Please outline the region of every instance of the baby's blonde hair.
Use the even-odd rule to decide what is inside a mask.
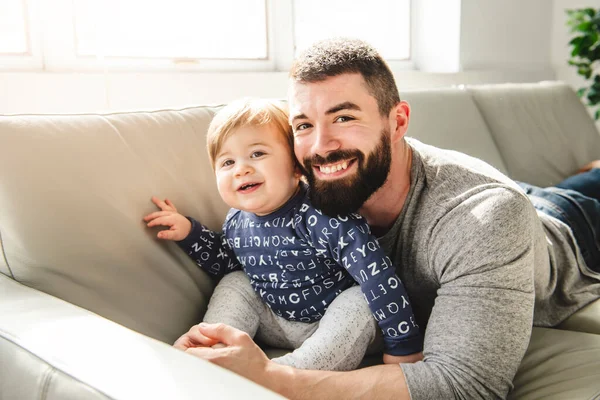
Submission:
[[[272,100],[253,98],[244,98],[232,102],[222,108],[215,116],[210,124],[207,135],[207,148],[211,164],[214,170],[216,157],[225,142],[238,128],[252,126],[250,127],[273,125],[285,138],[289,146],[291,157],[294,157],[293,146],[293,136],[291,127],[288,120],[288,113],[286,108],[282,102]]]

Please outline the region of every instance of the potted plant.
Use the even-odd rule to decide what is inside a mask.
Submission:
[[[597,106],[600,102],[600,74],[596,73],[596,62],[600,60],[600,9],[585,8],[583,9],[572,9],[566,11],[568,16],[567,24],[570,28],[571,33],[576,36],[570,40],[569,45],[571,48],[571,56],[568,63],[577,68],[577,74],[584,77],[588,86],[580,88],[577,93],[584,103],[593,109],[595,108],[594,117],[597,121],[600,117],[600,108]]]

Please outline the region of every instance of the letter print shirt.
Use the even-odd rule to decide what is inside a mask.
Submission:
[[[288,320],[311,323],[319,320],[333,300],[344,290],[358,283],[375,319],[383,333],[386,353],[393,355],[413,354],[422,350],[422,338],[414,318],[408,296],[390,260],[385,254],[363,218],[358,213],[334,218],[324,215],[310,204],[307,187],[302,183],[299,192],[280,209],[266,216],[258,216],[252,213],[231,209],[223,225],[223,234],[214,233],[191,218],[192,229],[188,237],[177,243],[199,266],[211,275],[217,277],[242,268],[248,276],[255,291],[275,314]]]

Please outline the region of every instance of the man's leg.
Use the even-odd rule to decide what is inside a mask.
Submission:
[[[210,299],[207,311],[203,319],[205,323],[224,323],[246,332],[253,338],[258,330],[260,320],[266,314],[270,312],[258,295],[253,289],[247,276],[242,270],[225,275],[216,287],[213,294]]]
[[[574,190],[586,196],[600,201],[600,168],[593,168],[588,171],[574,175],[566,179],[557,185],[558,188]]]
[[[367,352],[381,350],[381,340],[381,335],[377,335],[378,327],[359,287],[354,286],[341,293],[331,304],[323,317],[318,323],[306,324],[299,322],[288,321],[273,315],[277,319],[264,326],[262,321],[257,336],[264,340],[264,336],[277,337],[283,332],[289,343],[296,350],[281,357],[272,359],[277,363],[292,366],[297,368],[339,371],[344,371],[356,369]],[[271,345],[279,345],[267,339]]]
[[[571,181],[572,186],[564,180],[561,184],[564,188],[555,187],[541,188],[524,183],[519,183],[532,202],[535,208],[567,224],[571,230],[587,266],[596,272],[600,272],[600,201],[594,198],[586,196],[579,192],[568,188],[577,186],[579,181]],[[584,180],[592,180],[592,185],[586,185],[594,190],[598,190],[596,185],[600,185],[600,181],[596,181],[589,175]],[[599,170],[593,170],[587,173]]]

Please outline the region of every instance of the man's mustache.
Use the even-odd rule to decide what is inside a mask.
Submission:
[[[310,157],[305,157],[303,160],[304,165],[307,166],[329,164],[337,163],[337,162],[354,158],[358,158],[359,162],[363,160],[363,154],[359,150],[353,149],[355,150],[339,150],[329,153],[325,158],[317,154]]]

